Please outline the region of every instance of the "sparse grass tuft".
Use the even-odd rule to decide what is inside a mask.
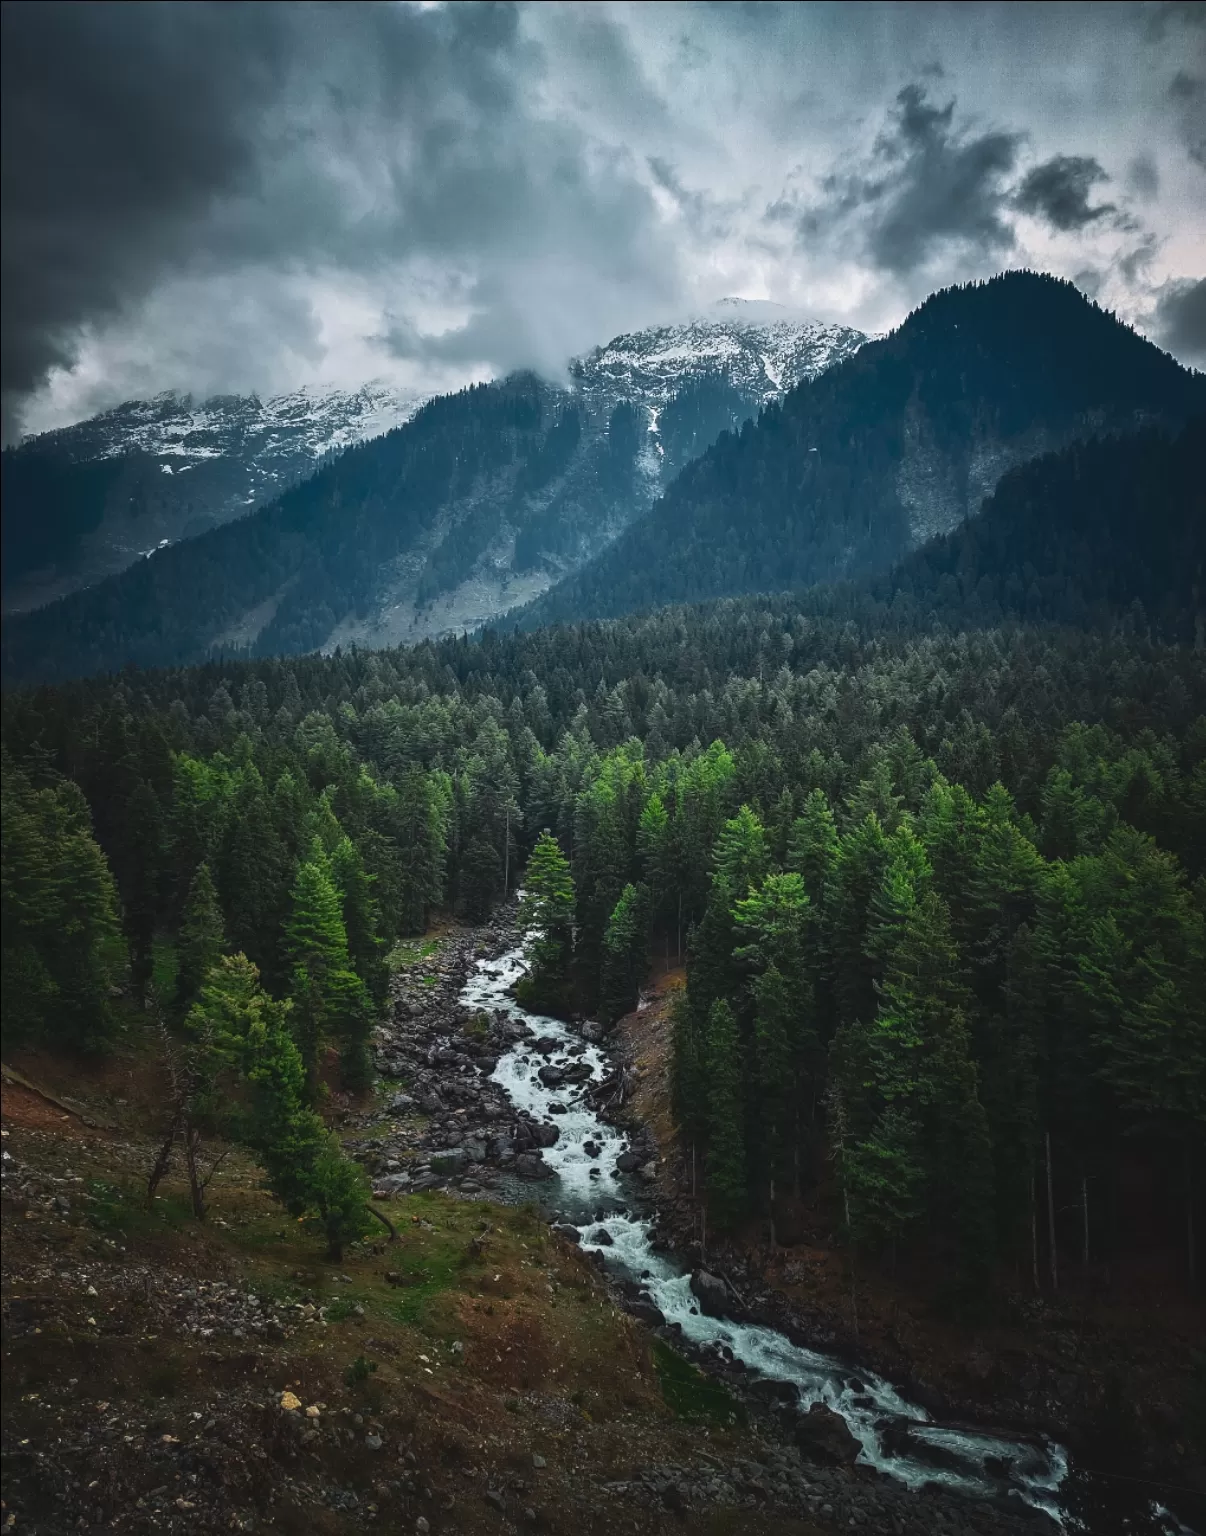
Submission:
[[[677,1354],[660,1339],[655,1339],[652,1346],[654,1363],[664,1400],[678,1418],[690,1422],[706,1422],[722,1427],[744,1426],[745,1421],[744,1409],[722,1384],[711,1379],[700,1369]]]

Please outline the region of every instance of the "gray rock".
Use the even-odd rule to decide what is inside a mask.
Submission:
[[[432,1171],[446,1175],[462,1173],[471,1159],[465,1147],[455,1147],[432,1153],[430,1160]]]
[[[599,1227],[590,1235],[590,1241],[593,1243],[603,1247],[609,1247],[614,1246],[614,1241],[611,1235],[605,1227]]]
[[[487,1147],[485,1141],[477,1138],[469,1138],[463,1144],[463,1148],[470,1162],[483,1162],[487,1155]]]
[[[690,1289],[698,1300],[701,1312],[708,1316],[719,1317],[725,1316],[729,1309],[730,1301],[727,1287],[722,1279],[702,1270],[693,1271],[690,1281]]]
[[[386,1106],[386,1113],[396,1115],[408,1113],[415,1108],[415,1101],[410,1095],[402,1093],[393,1097]]]
[[[618,1158],[616,1165],[618,1172],[633,1172],[642,1165],[642,1156],[633,1150],[624,1151]]]
[[[806,1458],[836,1465],[853,1465],[862,1447],[841,1416],[821,1403],[813,1403],[807,1414],[798,1415],[794,1428],[794,1436],[797,1446]]]
[[[529,1125],[533,1145],[541,1148],[554,1146],[558,1141],[560,1133],[556,1126],[545,1122],[534,1122]]]
[[[568,1242],[577,1245],[581,1243],[581,1235],[577,1228],[567,1222],[554,1224],[553,1231]]]
[[[374,1181],[374,1194],[381,1197],[390,1197],[408,1190],[412,1187],[411,1177],[405,1173],[389,1174]]]
[[[517,1156],[515,1162],[515,1172],[521,1177],[528,1179],[543,1179],[553,1176],[553,1171],[544,1162],[539,1152],[524,1152]]]
[[[557,1086],[566,1081],[568,1074],[567,1069],[547,1064],[539,1069],[537,1074],[541,1082],[547,1087]]]
[[[584,1040],[595,1044],[602,1039],[605,1032],[602,1024],[592,1021],[588,1021],[583,1024],[581,1032]]]

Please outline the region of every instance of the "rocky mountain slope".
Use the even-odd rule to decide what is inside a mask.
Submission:
[[[935,293],[893,333],[800,385],[738,435],[725,437],[676,479],[648,517],[524,616],[528,624],[616,614],[662,603],[809,585],[886,568],[906,552],[974,515],[1006,470],[1075,441],[1158,422],[1174,425],[1206,409],[1206,376],[1190,372],[1087,299],[1071,284],[1031,272],[1013,272],[990,281]]]
[[[619,338],[574,364],[564,387],[524,376],[429,401],[400,429],[352,448],[253,514],[189,541],[159,549],[117,578],[8,625],[10,677],[61,675],[136,661],[147,664],[197,660],[216,648],[266,654],[358,644],[385,645],[474,628],[532,600],[595,555],[651,506],[680,468],[790,385],[854,351],[866,339],[858,332],[729,304],[722,314]],[[157,467],[157,485],[180,481],[179,457]],[[130,462],[124,454],[79,466],[94,475],[98,464]],[[208,459],[213,475],[227,461]]]
[[[171,391],[146,401],[132,401],[72,426],[39,435],[3,455],[5,612],[35,608],[116,572],[161,548],[243,515],[311,473],[327,455],[403,424],[423,401],[376,381],[352,392],[318,387],[271,398],[224,396],[201,401]]]

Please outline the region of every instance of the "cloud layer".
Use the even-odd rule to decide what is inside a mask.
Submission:
[[[619,331],[738,292],[876,329],[894,322],[932,286],[1024,262],[1075,276],[1188,360],[1201,359],[1201,251],[1206,248],[1206,36],[1193,6],[963,6],[215,4],[186,0],[167,6],[10,1],[2,10],[3,171],[2,380],[6,439],[157,389],[282,390],[321,377],[345,383],[379,375],[433,389],[527,365],[555,372],[569,356]]]

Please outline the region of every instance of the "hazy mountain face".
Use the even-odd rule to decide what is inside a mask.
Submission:
[[[104,584],[48,618],[65,667],[191,659],[217,648],[298,651],[353,643],[382,645],[470,629],[523,605],[581,566],[649,509],[682,467],[791,386],[857,349],[867,338],[852,329],[820,325],[769,306],[729,303],[703,317],[618,338],[572,364],[564,385],[525,376],[429,401],[401,428],[331,460],[330,450],[381,429],[417,405],[370,387],[356,396],[309,394],[280,401],[218,400],[197,408],[174,398],[130,405],[4,455],[11,512],[15,596],[27,604],[121,564],[136,563],[121,582]],[[203,488],[208,522],[231,524],[192,539]],[[109,638],[98,653],[90,634],[98,621]],[[310,483],[296,483],[325,456],[328,461]],[[73,551],[53,563],[46,558],[56,547]]]
[[[200,402],[172,393],[126,404],[75,425],[42,435],[4,454],[4,608],[8,613],[31,609],[116,572],[166,544],[197,535],[265,503],[313,471],[324,456],[369,437],[377,436],[408,420],[422,400],[373,382],[354,392],[316,388],[264,400],[228,395]]]
[[[910,549],[974,516],[1007,470],[1072,442],[1108,432],[1130,433],[1152,421],[1176,424],[1206,408],[1206,377],[1189,371],[1079,293],[1070,283],[1020,271],[983,284],[941,291],[920,307],[898,330],[796,388],[738,438],[725,439],[682,473],[644,520],[523,616],[531,624],[617,614],[669,602],[801,587],[884,569]]]

